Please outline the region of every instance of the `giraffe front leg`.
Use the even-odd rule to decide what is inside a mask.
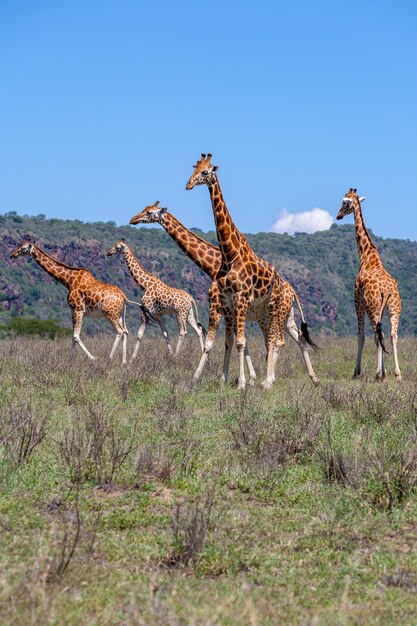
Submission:
[[[363,304],[362,299],[359,294],[355,294],[355,306],[357,318],[358,327],[357,342],[357,355],[355,368],[353,376],[354,379],[360,376],[361,370],[361,363],[362,355],[365,339],[365,309]]]
[[[84,315],[84,310],[78,310],[72,309],[73,329],[73,348],[75,349],[78,344],[85,353],[91,360],[96,360],[94,356],[91,354],[83,343],[80,338],[80,334]]]
[[[239,360],[239,370],[238,389],[245,389],[246,384],[245,369],[245,351],[246,345],[245,328],[245,324],[249,302],[247,294],[237,294],[234,299],[234,309],[236,344]]]

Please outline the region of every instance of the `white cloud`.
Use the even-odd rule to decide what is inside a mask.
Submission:
[[[333,222],[333,218],[329,212],[319,208],[315,208],[311,210],[298,213],[289,213],[285,208],[281,211],[276,221],[271,228],[271,232],[293,234],[296,232],[313,233],[317,231],[326,230],[330,227]]]

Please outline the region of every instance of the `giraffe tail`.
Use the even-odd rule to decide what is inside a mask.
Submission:
[[[198,326],[202,331],[203,332],[203,336],[206,337],[207,335],[207,331],[205,327],[200,323],[198,316],[198,312],[196,303],[193,297],[192,300],[192,305],[194,308],[195,312],[196,322]]]
[[[302,319],[301,324],[301,333],[305,340],[308,344],[316,349],[320,349],[320,348],[317,344],[313,342],[310,336],[308,326],[306,321],[305,320],[302,308],[298,297],[295,291],[294,292],[294,297],[297,303],[300,313]]]
[[[132,301],[126,298],[126,302],[130,304],[134,304],[140,308],[144,316],[147,323],[153,324],[158,322],[157,318],[154,316],[146,306],[138,302],[134,301]]]
[[[382,301],[379,319],[379,321],[376,325],[376,335],[378,343],[381,345],[383,351],[387,354],[389,354],[385,347],[383,331],[382,330],[382,317],[387,303],[390,295],[389,292],[386,296],[382,295]]]

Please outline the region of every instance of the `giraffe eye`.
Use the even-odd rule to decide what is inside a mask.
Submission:
[[[208,174],[208,170],[204,170],[202,173],[203,175],[207,175]]]

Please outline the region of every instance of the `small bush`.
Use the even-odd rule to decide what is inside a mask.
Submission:
[[[191,563],[196,561],[197,556],[203,551],[206,541],[211,519],[215,493],[214,489],[210,489],[205,497],[192,506],[184,508],[182,505],[178,505],[172,520],[173,544],[173,550],[164,563],[168,568],[187,567]]]

